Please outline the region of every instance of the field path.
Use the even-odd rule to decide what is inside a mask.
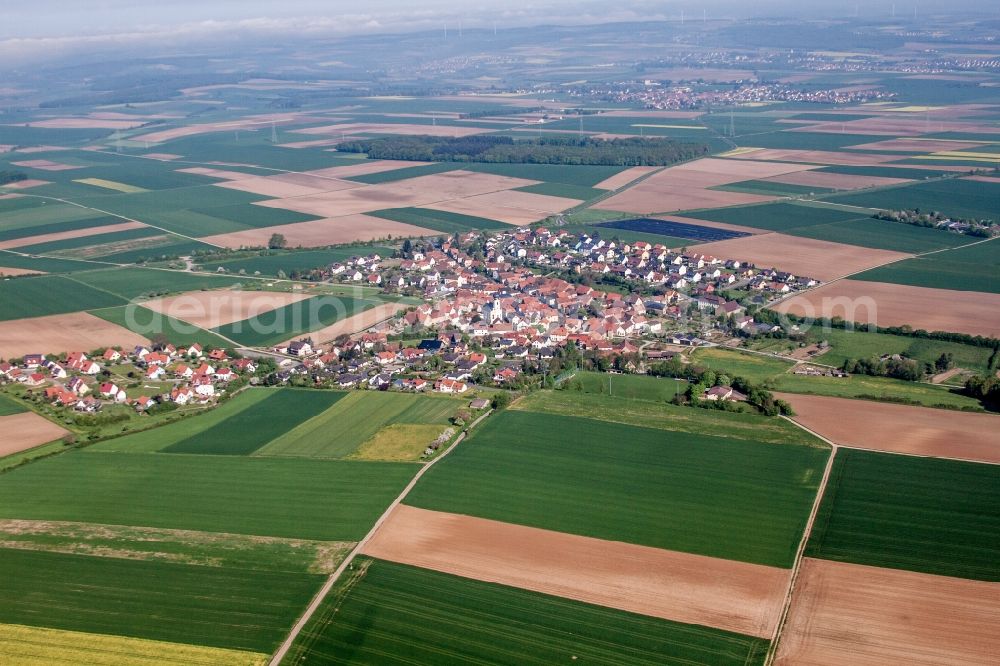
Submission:
[[[424,474],[453,450],[467,437],[467,433],[493,413],[491,409],[475,420],[459,435],[451,446],[435,459],[423,465],[397,497],[385,510],[362,540],[358,542],[339,566],[328,578],[294,626],[285,640],[271,658],[268,666],[279,666],[301,632],[318,609],[336,582],[357,556],[373,537],[396,507],[400,505],[408,494]]]
[[[830,445],[832,450],[825,469],[795,557],[788,589],[784,600],[783,607],[763,666],[771,666],[774,662],[781,633],[788,618],[795,586],[801,569],[805,548],[811,534],[819,508],[823,499],[836,455],[839,447],[836,443],[811,430],[787,417],[780,416],[784,419],[792,423],[797,427]]]

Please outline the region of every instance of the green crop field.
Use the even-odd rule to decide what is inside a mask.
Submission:
[[[997,220],[1000,209],[1000,185],[959,179],[948,179],[843,195],[828,198],[833,202],[857,206],[882,209],[910,209],[917,208],[928,211],[938,211],[949,216],[979,218]]]
[[[518,400],[511,409],[593,419],[629,425],[640,423],[645,427],[680,432],[778,444],[809,444],[823,446],[822,442],[813,438],[786,421],[751,413],[735,413],[711,410],[694,409],[687,407],[596,393],[579,392],[574,390],[536,391]]]
[[[392,424],[441,425],[443,430],[449,419],[466,402],[449,398],[385,392],[352,392],[324,412],[291,428],[255,453],[260,456],[291,456],[321,458],[343,458],[355,453],[358,447],[384,428]]]
[[[485,218],[444,211],[411,207],[407,208],[386,209],[369,213],[374,216],[417,226],[431,230],[450,234],[461,233],[483,229],[496,229],[511,228],[506,223]]]
[[[544,182],[540,184],[519,188],[516,191],[552,196],[575,199],[583,201],[587,201],[607,194],[608,190],[600,189],[565,183],[549,182]]]
[[[125,299],[132,299],[149,295],[160,295],[177,292],[224,288],[244,282],[238,277],[141,268],[111,268],[74,275],[72,279],[103,291],[118,295]],[[91,309],[103,306],[89,306],[81,309]]]
[[[0,548],[4,574],[0,579],[0,622],[237,649],[268,653],[278,646],[322,580],[320,575],[258,571]]]
[[[47,273],[67,273],[91,270],[103,266],[102,264],[68,259],[41,257],[31,257],[6,250],[0,250],[0,267],[29,269]]]
[[[1000,293],[1000,240],[989,241],[914,258],[870,270],[852,277],[852,279],[877,282],[883,282],[922,287],[991,293]]]
[[[356,561],[355,571],[333,589],[291,649],[287,662],[338,664],[363,663],[547,665],[575,660],[585,664],[714,665],[750,666],[763,663],[768,641],[709,628],[666,621],[537,593],[368,558]]]
[[[122,219],[106,216],[95,216],[56,222],[51,222],[26,226],[17,226],[4,223],[0,228],[0,241],[8,241],[53,233],[59,233],[84,229],[97,229],[103,226],[121,223]]]
[[[347,177],[346,180],[367,184],[378,184],[395,182],[417,177],[456,170],[464,168],[461,164],[449,162],[441,162],[400,168],[391,170]]]
[[[124,304],[125,300],[115,295],[88,286],[62,276],[41,276],[0,281],[0,321],[68,313],[89,309],[109,307]]]
[[[91,310],[90,314],[138,333],[148,338],[162,335],[169,342],[177,346],[185,346],[196,343],[206,347],[231,348],[232,343],[211,332],[188,323],[134,304],[103,309]]]
[[[216,332],[243,345],[250,346],[266,346],[276,344],[289,339],[324,327],[373,307],[379,303],[374,300],[344,296],[315,296],[264,313],[253,319],[237,321],[211,329]]]
[[[10,397],[2,394],[0,394],[0,417],[21,413],[28,411],[27,409]]]
[[[970,237],[939,230],[864,217],[855,219],[820,225],[814,225],[786,231],[791,235],[874,248],[910,253],[918,253],[964,245],[974,241]]]
[[[685,393],[689,383],[669,378],[660,378],[642,375],[622,375],[594,372],[578,372],[569,382],[568,390],[572,391],[578,385],[583,392],[594,394],[606,394],[610,396],[640,400],[663,402],[671,400],[675,395]]]
[[[859,214],[854,212],[785,203],[772,203],[767,204],[687,212],[686,217],[739,225],[782,232],[797,228],[834,223],[858,218]]]
[[[840,367],[846,359],[857,359],[877,357],[888,354],[901,354],[925,363],[934,363],[942,353],[952,354],[955,366],[986,373],[992,349],[957,343],[871,332],[830,329],[828,330],[813,330],[808,333],[811,341],[819,342],[824,340],[829,343],[830,349],[815,359],[822,363]]]
[[[72,451],[10,471],[0,477],[0,518],[77,521],[334,541],[359,541],[413,475],[415,467],[409,463],[355,462],[147,453],[124,454],[112,452]]]
[[[593,420],[511,410],[492,417],[476,431],[473,437],[427,473],[406,499],[407,504],[575,534],[775,566],[790,567],[829,451],[813,446],[778,445],[607,423]]]
[[[848,398],[859,398],[895,400],[901,399],[925,406],[964,409],[979,411],[983,408],[976,399],[952,391],[946,387],[880,377],[875,377],[855,374],[847,378],[823,377],[814,377],[790,374],[785,374],[776,377],[769,382],[768,386],[774,390],[788,392]]]
[[[918,179],[935,178],[946,176],[954,176],[953,172],[943,171],[935,169],[929,164],[926,169],[912,168],[903,168],[887,166],[857,166],[835,165],[816,170],[822,172],[881,177]]]
[[[755,383],[760,383],[770,378],[787,372],[792,366],[791,362],[762,355],[745,353],[739,351],[720,348],[705,348],[696,350],[692,355],[691,360],[697,365],[704,366],[717,372],[727,374],[730,378],[739,376]]]
[[[996,582],[1000,580],[997,563],[1000,558],[1000,515],[995,511],[1000,504],[1000,466],[845,449],[841,449],[836,456],[831,474],[806,552],[808,556],[869,565]]]
[[[252,409],[246,409],[221,422],[162,449],[162,452],[231,455],[248,455],[289,430],[319,414],[344,397],[345,393],[289,389],[281,389],[272,392],[264,399],[254,404]]]
[[[214,271],[221,267],[232,273],[243,271],[250,275],[259,274],[274,276],[281,270],[287,275],[295,271],[308,271],[325,267],[331,264],[356,256],[378,254],[384,258],[391,257],[394,250],[388,247],[362,245],[341,247],[327,249],[283,252],[271,251],[264,255],[218,261],[200,261],[205,270]]]

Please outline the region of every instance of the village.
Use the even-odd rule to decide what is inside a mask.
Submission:
[[[817,285],[816,280],[742,262],[676,250],[642,241],[625,243],[590,234],[536,227],[486,235],[471,233],[436,242],[404,243],[399,257],[361,256],[323,268],[320,277],[327,281],[366,284],[391,292],[419,296],[423,303],[402,311],[373,328],[323,344],[305,337],[265,350],[203,349],[198,343],[179,347],[164,341],[127,350],[111,348],[90,353],[75,351],[52,358],[41,353],[27,355],[18,363],[0,362],[0,382],[22,386],[42,395],[48,404],[87,414],[100,411],[105,404],[128,405],[140,413],[162,404],[210,404],[231,389],[232,382],[321,386],[342,389],[392,390],[462,394],[478,388],[519,388],[543,381],[571,346],[575,355],[588,355],[596,368],[644,373],[648,362],[669,359],[718,335],[767,335],[781,328],[747,314],[747,306]],[[739,302],[720,294],[745,294]]]

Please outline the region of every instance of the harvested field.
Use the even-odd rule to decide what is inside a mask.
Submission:
[[[1000,294],[950,290],[854,280],[842,280],[788,299],[773,307],[779,312],[811,317],[841,317],[847,320],[865,323],[874,323],[883,327],[909,325],[929,331],[948,331],[995,337],[1000,336]]]
[[[135,229],[146,228],[144,224],[134,221],[129,221],[115,224],[91,227],[66,231],[0,241],[0,249],[23,247],[50,242],[91,236]]]
[[[492,582],[660,618],[721,629],[769,639],[775,629],[790,575],[788,570],[573,535],[400,505],[395,509],[363,551],[370,556],[488,582]]]
[[[323,192],[357,188],[363,185],[345,180],[340,180],[330,177],[323,177],[292,173],[248,178],[241,176],[238,180],[226,181],[216,184],[216,186],[274,198],[288,198],[319,194]]]
[[[146,120],[124,120],[93,118],[52,118],[39,121],[32,121],[26,125],[30,127],[54,129],[101,129],[124,130],[135,128],[145,124]]]
[[[141,157],[158,160],[159,161],[170,161],[182,158],[184,156],[170,153],[157,153],[148,153],[141,156]]]
[[[478,208],[479,212],[474,216],[490,218],[493,210],[500,207],[518,210],[524,210],[540,214],[539,217],[565,210],[581,203],[579,199],[514,191],[500,191],[465,198],[460,201],[473,209]]]
[[[594,185],[594,188],[598,189],[615,190],[623,187],[646,174],[656,171],[659,167],[633,167],[625,170]]]
[[[862,271],[883,264],[907,258],[911,255],[898,252],[874,249],[777,233],[771,233],[698,245],[698,252],[722,258],[737,258],[754,263],[759,267],[773,267],[799,275],[827,281]]]
[[[343,334],[354,334],[368,329],[398,312],[406,309],[407,305],[400,303],[386,303],[374,307],[357,314],[338,321],[327,327],[311,332],[310,336],[313,340],[321,343],[332,340]]]
[[[777,393],[776,396],[789,402],[797,413],[792,419],[828,439],[849,447],[926,456],[944,457],[995,463],[1000,463],[1000,417],[990,414],[956,412],[945,414],[937,409],[879,402],[807,395]]]
[[[424,124],[368,123],[344,123],[339,124],[293,130],[295,134],[318,135],[365,134],[381,134],[450,137],[462,137],[490,132],[487,128]]]
[[[910,179],[844,174],[820,171],[803,171],[795,173],[787,174],[764,179],[771,182],[841,190],[846,190],[904,184]]]
[[[904,159],[899,155],[891,155],[813,150],[762,148],[729,155],[730,158],[740,160],[759,160],[830,165],[863,166],[879,165],[895,160]],[[747,178],[762,177],[752,173]]]
[[[915,666],[968,666],[993,663],[1000,652],[1000,634],[996,630],[1000,617],[1000,597],[995,583],[990,583],[806,558],[802,564],[788,618],[780,639],[775,664],[786,666],[805,664],[842,664],[848,662],[855,666],[881,666],[885,664],[907,664]]]
[[[845,148],[857,150],[867,150],[897,152],[906,152],[927,153],[941,151],[956,151],[972,149],[985,145],[980,142],[942,139],[914,138],[895,138],[893,139],[849,146]]]
[[[771,201],[778,197],[713,190],[707,188],[758,178],[763,178],[813,168],[796,164],[780,164],[769,162],[739,161],[714,158],[705,158],[665,169],[651,176],[635,186],[597,203],[594,208],[607,210],[626,211],[643,214],[705,208],[713,208]]]
[[[0,432],[4,432],[4,436],[0,443],[0,457],[18,453],[58,439],[68,432],[63,428],[33,412],[25,412],[6,416],[0,416]]]
[[[31,353],[55,353],[119,345],[126,348],[149,343],[147,338],[85,312],[71,313],[12,320],[0,322],[0,357],[7,358],[19,357]]]
[[[42,274],[45,272],[36,270],[23,268],[12,268],[0,266],[0,276],[5,276],[10,277],[26,275],[35,275]]]
[[[54,162],[48,160],[40,159],[38,160],[31,160],[16,162],[12,162],[13,165],[18,166],[37,169],[47,171],[60,171],[78,169],[83,167]]]
[[[538,181],[459,170],[362,187],[289,199],[276,199],[260,202],[259,205],[290,210],[322,217],[333,217],[398,207],[419,207],[438,202],[515,189],[537,184]]]
[[[969,180],[977,182],[982,182],[994,184],[1000,184],[1000,178],[996,177],[986,176],[970,176],[964,179]]]
[[[27,189],[43,185],[51,184],[49,181],[34,179],[25,179],[27,180],[17,181],[0,186],[6,190],[16,190]]]
[[[377,217],[361,214],[353,214],[340,217],[245,230],[201,238],[203,242],[230,248],[266,246],[273,233],[284,234],[289,247],[317,247],[359,241],[377,240],[391,236],[396,238],[434,235],[434,231]]]
[[[311,297],[313,294],[225,290],[189,292],[164,298],[143,302],[143,307],[168,316],[185,321],[205,329],[209,329],[259,316],[273,310]]]

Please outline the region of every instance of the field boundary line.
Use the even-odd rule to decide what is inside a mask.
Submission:
[[[293,627],[288,636],[269,661],[269,666],[279,666],[299,635],[319,608],[339,578],[383,525],[395,508],[401,503],[424,474],[457,447],[467,437],[468,432],[493,413],[492,408],[470,424],[443,453],[433,460],[421,466],[415,475],[396,498],[376,521],[370,530],[353,548],[338,567],[327,579]]]
[[[764,661],[764,666],[771,666],[776,656],[781,634],[788,617],[798,576],[800,571],[806,545],[809,539],[825,493],[839,445],[806,427],[785,416],[779,416],[805,432],[817,438],[831,446],[831,452],[818,488],[815,499],[804,529],[796,554],[782,610],[772,638],[770,647]]]

